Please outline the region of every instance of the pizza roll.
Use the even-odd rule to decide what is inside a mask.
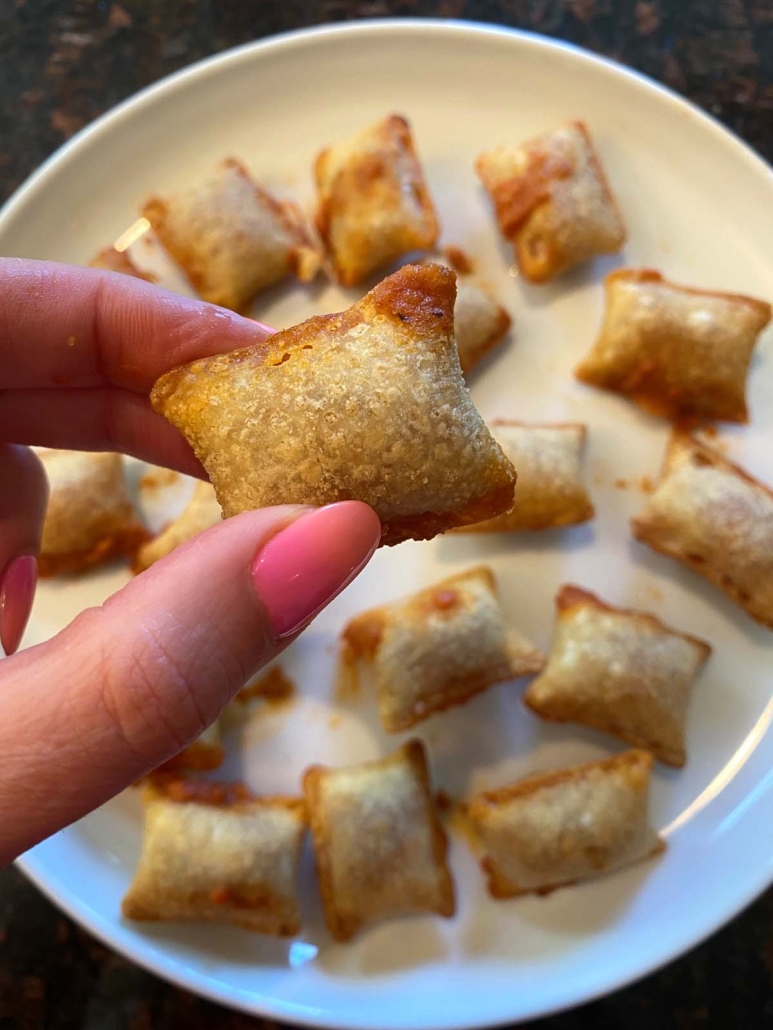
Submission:
[[[256,293],[293,273],[304,283],[313,279],[321,266],[321,255],[310,237],[298,207],[290,201],[280,202],[254,182],[240,161],[230,158],[221,163],[214,174],[197,186],[167,198],[151,198],[142,211],[168,253],[179,264],[198,293],[206,301],[239,311],[245,309]]]
[[[296,893],[296,885],[301,846],[306,825],[305,806],[301,799],[280,797],[254,798],[242,785],[227,785],[196,781],[178,781],[159,778],[144,786],[145,829],[139,864],[122,905],[123,916],[136,920],[186,920],[230,923],[254,931],[281,936],[296,935],[301,925]]]
[[[710,645],[696,638],[673,630],[649,613],[612,607],[593,594],[574,586],[562,586],[557,598],[558,619],[547,665],[539,677],[531,683],[524,697],[525,704],[538,715],[551,721],[580,723],[614,735],[629,743],[649,750],[664,763],[681,768],[686,760],[685,726],[694,679],[711,653]]]
[[[393,544],[409,538],[426,539],[450,527],[477,521],[510,509],[513,499],[515,471],[487,430],[463,382],[453,336],[454,272],[436,265],[406,267],[383,281],[362,300],[341,314],[319,316],[246,349],[199,360],[165,375],[155,384],[151,397],[154,407],[183,432],[209,474],[226,518],[252,508],[285,503],[321,505],[344,499],[360,499],[373,507],[383,523],[383,543]]]
[[[773,491],[711,448],[682,432],[674,432],[668,447],[660,482],[642,512],[632,520],[633,535],[653,549],[680,561],[723,590],[754,619],[773,630]]]
[[[593,518],[594,510],[582,478],[581,458],[587,429],[583,424],[526,424],[498,418],[489,424],[492,434],[519,473],[513,506],[510,511],[484,522],[461,528],[466,532],[501,532],[519,530],[541,530],[584,522]]]
[[[490,351],[502,342],[512,323],[510,315],[489,292],[474,282],[465,274],[457,275],[457,292],[454,312],[455,336],[462,372],[467,373]],[[442,259],[434,257],[424,264],[439,263],[458,271],[457,264],[464,265],[470,271],[469,260],[459,248],[448,247]]]
[[[630,750],[614,757],[547,774],[536,775],[509,786],[477,795],[466,808],[475,838],[485,854],[482,863],[491,896],[500,900],[534,892],[541,894],[624,867],[664,851],[665,845],[648,824],[648,799],[652,756],[643,750]]]
[[[538,283],[550,280],[572,267],[598,255],[620,251],[625,239],[625,228],[586,127],[582,121],[572,121],[549,133],[518,146],[504,146],[481,155],[476,162],[476,170],[492,200],[502,236],[513,243],[518,267],[528,280]]]
[[[115,453],[96,453],[42,448],[35,451],[43,464],[49,483],[49,496],[38,564],[40,575],[44,577],[79,572],[121,556],[132,554],[147,537],[146,531],[139,523],[127,491],[121,456]]]
[[[463,276],[457,279],[457,297],[455,307],[455,333],[461,368],[465,374],[503,340],[511,324],[511,318],[509,314],[490,293]]]
[[[140,547],[133,561],[133,567],[136,572],[142,571],[170,553],[183,543],[219,522],[223,516],[213,488],[209,482],[197,481],[189,503],[180,515],[169,523],[158,535]]]
[[[274,665],[238,692],[233,701],[245,706],[254,700],[259,699],[274,708],[282,707],[294,699],[296,692],[296,685],[280,665]]]
[[[446,859],[447,840],[435,810],[424,747],[419,741],[411,741],[386,758],[343,768],[312,767],[306,771],[303,782],[327,925],[335,940],[348,941],[365,925],[386,918],[429,912],[448,917],[455,913],[455,890]]]
[[[381,722],[388,732],[402,732],[433,714],[459,704],[496,683],[539,671],[544,666],[544,657],[523,636],[508,628],[497,596],[495,578],[489,567],[481,566],[450,577],[403,600],[367,611],[352,619],[342,633],[342,673],[356,681],[359,660],[370,663],[374,673]]]
[[[698,290],[669,283],[657,271],[625,269],[608,274],[605,281],[606,309],[601,331],[592,349],[575,372],[579,380],[626,395],[647,410],[669,417],[688,416],[738,422],[747,422],[746,380],[751,358],[759,334],[770,321],[771,307],[767,303],[741,295]]]
[[[409,252],[434,249],[439,232],[439,226],[414,146],[408,123],[402,116],[393,115],[320,153],[314,166],[318,195],[317,226],[330,252],[335,272],[342,285],[353,286],[378,268]]]
[[[222,742],[219,720],[216,720],[205,729],[198,738],[160,766],[156,772],[198,771],[211,770],[218,768],[224,761],[225,753]]]
[[[156,278],[152,273],[142,271],[136,266],[126,251],[119,251],[112,247],[101,250],[89,263],[89,267],[121,273],[150,282],[155,282]]]

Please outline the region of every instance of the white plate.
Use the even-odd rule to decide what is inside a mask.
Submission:
[[[377,730],[371,706],[332,712],[333,641],[346,616],[483,559],[495,565],[510,617],[543,647],[549,642],[557,585],[574,580],[615,603],[649,608],[676,626],[711,640],[717,650],[697,687],[689,722],[689,762],[683,773],[656,768],[652,816],[670,843],[664,859],[543,899],[492,903],[462,839],[453,839],[452,862],[460,893],[457,918],[386,923],[345,947],[333,945],[323,928],[311,874],[304,873],[305,932],[289,945],[225,928],[139,927],[120,921],[119,902],[138,854],[140,826],[135,798],[123,796],[25,856],[21,865],[58,904],[104,940],[162,976],[229,1005],[301,1023],[358,1028],[452,1028],[526,1019],[589,999],[643,974],[695,944],[748,903],[773,878],[773,732],[771,728],[771,635],[757,627],[715,589],[630,539],[627,519],[644,502],[640,491],[615,489],[614,480],[657,475],[667,428],[616,397],[577,385],[570,372],[594,336],[602,308],[601,273],[621,262],[659,267],[678,282],[772,297],[773,182],[766,166],[732,136],[682,101],[638,76],[571,48],[522,34],[446,22],[371,23],[295,34],[240,49],[202,63],[141,94],[70,142],[12,199],[0,222],[0,248],[4,253],[82,262],[131,226],[142,198],[193,182],[224,155],[240,154],[269,186],[311,201],[310,165],[318,148],[394,110],[411,118],[444,229],[444,240],[464,246],[516,317],[516,339],[473,378],[473,394],[485,416],[583,420],[590,425],[588,476],[599,515],[590,527],[526,537],[463,536],[383,550],[364,574],[306,633],[285,661],[304,697],[289,713],[259,719],[245,732],[238,764],[260,790],[295,790],[301,770],[312,760],[342,763],[376,755],[394,744]],[[589,122],[631,232],[624,256],[573,273],[554,285],[535,288],[516,280],[471,167],[476,153],[496,143],[517,141],[577,115]],[[540,724],[520,705],[521,686],[510,684],[419,727],[429,749],[436,783],[453,794],[615,751],[603,735]],[[773,482],[773,372],[768,334],[751,376],[751,427],[727,433],[731,456]],[[107,571],[80,582],[43,584],[26,640],[40,640],[125,581],[124,571]],[[254,308],[267,321],[281,326],[348,303],[351,296],[333,288],[281,287]],[[140,240],[133,249],[140,263],[162,260]]]

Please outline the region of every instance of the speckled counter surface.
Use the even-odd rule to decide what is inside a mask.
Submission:
[[[82,126],[138,89],[191,62],[234,45],[292,28],[362,17],[435,15],[501,23],[566,39],[622,61],[681,92],[724,122],[766,157],[773,160],[773,0],[381,0],[249,0],[0,0],[0,201],[4,200],[42,160]],[[0,872],[0,1027],[28,1030],[77,1027],[86,1030],[230,1030],[270,1024],[223,1010],[167,985],[107,950],[65,918],[13,868]],[[540,1022],[540,1030],[762,1030],[773,1025],[773,890],[707,943],[639,984],[576,1011]]]

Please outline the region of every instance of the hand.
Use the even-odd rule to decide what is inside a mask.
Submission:
[[[319,509],[287,506],[244,513],[212,528],[152,567],[99,607],[85,611],[53,639],[0,662],[0,865],[95,807],[174,754],[200,734],[251,675],[274,656],[361,570],[378,546],[380,523],[371,508],[353,500]],[[32,605],[47,488],[42,466],[26,445],[120,451],[202,477],[204,472],[180,434],[150,408],[147,394],[158,375],[194,358],[253,344],[271,331],[258,323],[119,274],[18,259],[0,259],[0,638],[7,654],[17,649]]]

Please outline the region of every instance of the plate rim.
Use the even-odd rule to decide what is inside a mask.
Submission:
[[[738,159],[744,160],[757,175],[762,174],[773,188],[773,167],[735,132],[688,99],[637,70],[569,42],[529,31],[491,23],[466,20],[412,17],[360,19],[340,24],[328,24],[287,31],[233,47],[195,62],[139,90],[91,122],[53,152],[0,206],[0,234],[5,224],[44,187],[48,177],[84,145],[144,106],[228,65],[251,60],[255,55],[335,37],[384,33],[399,34],[407,30],[435,35],[515,38],[528,46],[566,53],[594,68],[631,83],[663,100],[711,131],[719,144],[732,146]],[[140,937],[115,937],[117,923],[109,922],[80,897],[61,884],[56,873],[52,874],[36,847],[18,858],[15,864],[49,900],[105,945],[156,976],[219,1004],[255,1015],[291,1020],[300,1025],[323,1028],[335,1026],[342,1030],[393,1030],[393,1023],[373,1018],[334,1017],[264,994],[245,996],[231,988],[222,987],[154,947]],[[648,976],[702,943],[745,909],[773,883],[773,863],[770,868],[727,895],[722,916],[710,918],[696,930],[685,933],[656,957],[638,966],[631,960],[629,969],[615,972],[583,992],[570,991],[571,997],[558,998],[554,1004],[493,1021],[422,1021],[422,1030],[463,1030],[516,1024],[566,1011],[608,995]]]

